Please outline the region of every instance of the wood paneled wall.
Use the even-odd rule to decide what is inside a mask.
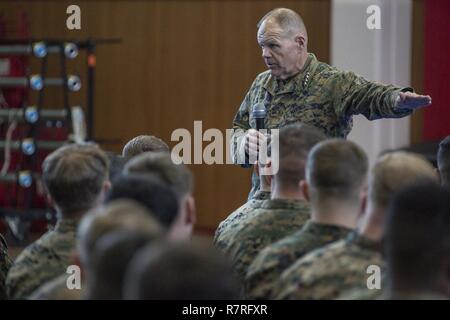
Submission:
[[[114,139],[120,139],[115,143],[102,143],[106,150],[120,151],[124,143],[134,136],[145,133],[160,136],[171,145],[176,145],[170,139],[173,129],[186,128],[193,133],[193,120],[203,120],[203,130],[216,127],[224,132],[226,128],[230,128],[233,117],[251,83],[257,74],[265,70],[256,40],[256,24],[265,13],[276,7],[289,7],[302,14],[309,32],[309,49],[322,61],[329,62],[330,26],[330,1],[257,1],[253,0],[233,1],[194,1],[161,1],[28,1],[0,2],[0,10],[12,21],[20,10],[27,12],[31,26],[31,35],[36,38],[102,38],[119,37],[123,41],[119,44],[98,46],[95,108],[95,137],[100,141]],[[250,187],[250,171],[231,165],[191,165],[196,178],[195,193],[197,203],[199,228],[215,228],[217,223],[245,201]],[[66,30],[66,7],[74,2],[80,6],[82,27],[80,31]],[[69,71],[85,76],[85,55],[81,54],[79,58],[69,63]],[[62,103],[62,96],[58,90],[49,89],[46,102],[55,107]],[[71,94],[71,103],[85,105],[85,92]],[[49,61],[50,70],[57,74],[59,61],[55,58]],[[37,67],[37,61],[33,61],[33,68]]]

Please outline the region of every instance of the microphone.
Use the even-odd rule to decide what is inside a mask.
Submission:
[[[263,103],[258,103],[254,105],[252,111],[252,115],[256,122],[256,130],[264,129],[265,127],[264,122],[266,115],[266,109]]]

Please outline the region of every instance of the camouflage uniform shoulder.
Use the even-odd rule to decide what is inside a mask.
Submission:
[[[70,220],[64,220],[58,222],[54,230],[49,231],[36,241],[24,249],[15,260],[8,273],[6,281],[6,285],[9,297],[13,299],[24,299],[42,284],[55,277],[65,272],[70,262],[71,255],[76,245],[76,228],[77,222]]]
[[[277,289],[277,298],[282,299],[336,299],[342,292],[355,288],[366,289],[367,277],[366,269],[370,265],[377,265],[383,268],[383,263],[381,253],[363,245],[360,239],[353,239],[353,232],[347,239],[338,241],[329,245],[313,251],[300,259],[282,274],[280,283]]]
[[[7,275],[8,272],[12,264],[12,260],[10,258],[8,254],[8,247],[6,241],[2,235],[0,233],[0,300],[2,300],[7,299],[7,295],[5,283]]]
[[[253,217],[242,225],[238,233],[236,234],[230,247],[229,253],[232,259],[239,278],[243,279],[247,272],[248,267],[255,257],[262,249],[271,244],[300,229],[309,217],[309,206],[302,201],[296,200],[288,200],[272,199],[262,201],[261,207]]]
[[[249,268],[246,277],[245,286],[247,296],[251,298],[264,299],[272,298],[273,290],[276,286],[276,282],[283,272],[297,260],[309,252],[313,250],[343,238],[350,232],[350,229],[334,225],[329,225],[317,223],[310,220],[306,222],[302,229],[264,248],[257,256]]]
[[[246,222],[252,219],[252,217],[258,214],[258,210],[262,204],[264,200],[252,199],[243,205],[228,216],[225,220],[221,222],[216,230],[213,242],[214,242],[214,245],[220,249],[225,250],[230,246],[230,243],[233,238],[239,231]]]
[[[67,286],[67,282],[68,274],[65,273],[43,284],[30,295],[29,300],[81,300],[83,291],[82,289],[76,289],[70,290]]]
[[[379,299],[383,297],[383,291],[380,289],[373,289],[371,290],[367,288],[356,288],[345,291],[336,298],[339,300],[375,300]]]

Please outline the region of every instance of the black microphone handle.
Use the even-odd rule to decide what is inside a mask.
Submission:
[[[265,127],[264,122],[264,118],[257,118],[255,119],[256,123],[256,130],[264,129]]]

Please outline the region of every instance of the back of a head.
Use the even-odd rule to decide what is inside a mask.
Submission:
[[[395,195],[389,207],[387,220],[385,244],[388,269],[393,286],[423,289],[427,286],[436,285],[436,280],[444,280],[446,285],[448,284],[447,271],[450,255],[450,193],[436,184],[428,183],[421,183],[404,189]]]
[[[176,194],[171,188],[167,186],[158,179],[154,177],[144,175],[140,176],[136,174],[128,174],[117,178],[107,196],[106,203],[119,199],[131,199],[146,207],[158,220],[162,225],[168,228],[173,223],[177,216],[179,208]]]
[[[307,39],[307,31],[303,20],[300,15],[296,12],[290,9],[284,8],[276,8],[267,13],[257,24],[257,27],[260,28],[263,23],[268,21],[276,23],[280,28],[290,35],[296,35],[300,33],[304,35]]]
[[[72,144],[59,148],[47,156],[42,165],[42,177],[43,183],[47,191],[63,214],[69,214],[87,210],[95,206],[97,203],[105,182],[108,178],[109,163],[106,154],[95,144],[88,143],[84,144]]]
[[[433,167],[425,158],[413,153],[399,151],[385,154],[378,159],[369,174],[369,200],[374,205],[380,208],[386,208],[393,195],[397,192],[409,185],[423,181],[438,182],[437,176]]]
[[[358,201],[360,192],[365,183],[368,169],[368,160],[366,154],[358,145],[353,142],[341,139],[331,139],[319,143],[314,147],[309,154],[307,162],[306,175],[307,180],[310,187],[310,196],[313,203],[317,203],[331,198],[346,201],[350,200],[354,201]]]
[[[123,281],[126,269],[132,258],[135,253],[147,244],[157,239],[158,235],[151,235],[147,233],[124,231],[116,231],[103,236],[96,242],[94,250],[94,260],[92,264],[92,277],[89,277],[88,288],[86,298],[91,300],[106,299],[123,299]]]
[[[96,242],[103,236],[111,232],[123,230],[138,233],[144,233],[151,237],[160,236],[164,234],[165,230],[163,226],[159,223],[150,211],[135,201],[122,199],[113,201],[103,207],[91,212],[83,217],[79,225],[77,233],[78,243],[78,250],[82,264],[88,269],[91,268],[94,249]]]
[[[128,159],[143,153],[148,152],[170,152],[168,145],[161,139],[154,136],[148,135],[140,135],[135,137],[128,142],[124,147],[122,151],[122,156]]]
[[[291,124],[280,129],[279,134],[279,153],[278,151],[279,167],[278,171],[274,176],[275,181],[281,186],[287,188],[298,188],[299,181],[305,178],[305,167],[309,151],[319,142],[325,140],[326,136],[318,129],[309,125],[301,124]],[[276,161],[276,154],[272,149],[271,156],[272,161]]]
[[[203,243],[166,243],[162,242],[143,249],[134,257],[127,271],[125,293],[125,299],[132,299],[146,300],[157,299],[204,300],[231,299],[237,299],[239,295],[238,286],[234,279],[231,266],[227,260],[209,244]]]
[[[445,186],[450,187],[450,136],[447,136],[445,139],[440,142],[437,156],[437,160],[438,168],[441,180],[441,184]]]
[[[114,183],[115,179],[121,175],[123,171],[123,169],[127,161],[127,158],[123,157],[122,155],[118,155],[113,152],[106,152],[109,162],[109,176],[111,183]]]
[[[145,153],[131,159],[126,165],[124,171],[127,174],[143,174],[156,177],[175,191],[179,199],[193,192],[193,177],[191,171],[183,164],[173,164],[170,153]]]

